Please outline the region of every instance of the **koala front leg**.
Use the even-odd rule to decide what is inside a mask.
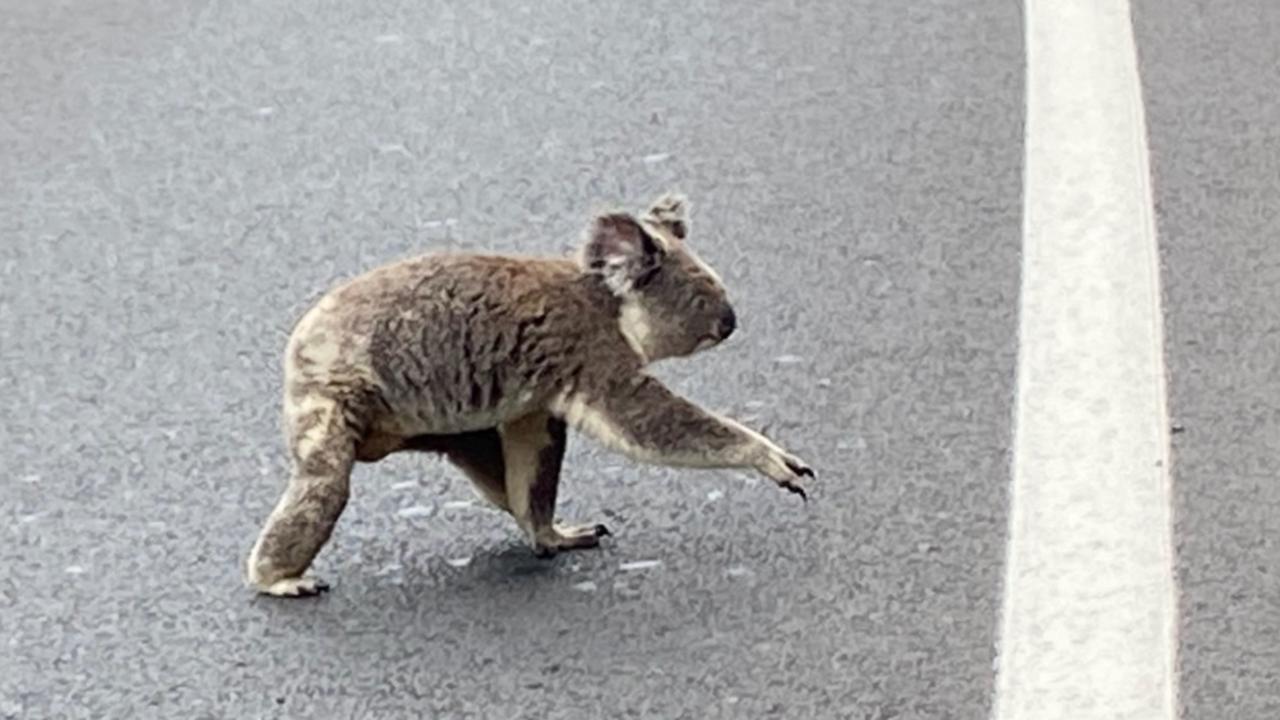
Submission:
[[[564,421],[545,412],[536,412],[499,427],[505,466],[505,480],[507,507],[539,556],[549,557],[561,550],[595,547],[599,545],[599,538],[611,534],[604,525],[567,526],[554,523],[554,516],[563,457],[566,448],[567,430]]]
[[[814,477],[813,470],[801,460],[758,433],[729,418],[709,412],[674,393],[655,378],[645,373],[612,381],[604,390],[594,393],[582,391],[567,394],[554,404],[553,410],[575,426],[607,446],[640,461],[663,465],[706,468],[752,468],[767,476],[780,486],[807,499],[800,477]]]

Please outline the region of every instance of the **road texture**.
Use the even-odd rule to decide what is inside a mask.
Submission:
[[[785,3],[527,3],[147,2],[80,3],[6,0],[0,13],[0,460],[0,718],[732,717],[979,718],[989,709],[1004,537],[1018,280],[1023,53],[1019,6],[1007,0]],[[509,520],[472,506],[465,481],[437,461],[402,456],[356,471],[354,497],[317,566],[334,591],[306,602],[256,598],[239,584],[242,559],[286,478],[279,420],[280,356],[290,323],[332,282],[383,262],[439,247],[554,253],[571,249],[595,206],[615,202],[636,206],[672,186],[696,203],[691,241],[728,280],[741,314],[740,333],[714,353],[657,369],[682,392],[771,430],[819,473],[809,504],[745,475],[641,467],[573,438],[564,493],[566,518],[609,522],[616,535],[603,550],[537,562],[519,543]]]
[[[1164,273],[1171,412],[1176,426],[1173,440],[1181,616],[1181,692],[1186,719],[1280,718],[1280,415],[1280,74],[1280,5],[1266,0],[1222,4],[1139,0],[1133,7],[1145,91]]]

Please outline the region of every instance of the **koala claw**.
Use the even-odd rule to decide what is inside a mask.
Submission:
[[[816,477],[813,470],[802,462],[794,458],[789,457],[784,459],[784,463],[789,471],[797,477],[807,477],[812,478]],[[779,485],[790,492],[800,495],[803,500],[807,502],[807,494],[804,488],[793,480],[788,478],[779,482]]]
[[[798,482],[801,477],[815,477],[814,471],[798,458],[780,449],[776,448],[766,456],[766,460],[756,467],[769,477],[779,486],[793,493],[798,494],[807,502],[807,492]]]
[[[803,487],[791,481],[782,481],[778,485],[792,493],[800,495],[803,501],[807,502],[807,494]]]
[[[786,459],[786,464],[789,469],[798,476],[807,476],[812,478],[815,477],[814,471],[808,466],[797,460],[791,459]]]

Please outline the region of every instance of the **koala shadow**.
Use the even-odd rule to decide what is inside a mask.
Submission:
[[[562,641],[589,644],[591,628],[611,623],[608,591],[576,589],[575,585],[590,580],[604,587],[613,558],[607,549],[563,553],[551,558],[537,558],[523,542],[511,541],[476,550],[466,567],[453,567],[439,554],[406,563],[399,577],[366,578],[335,587],[326,599],[333,603],[325,612],[348,617],[346,621],[378,637],[395,636],[394,644],[407,652],[435,653],[438,647],[465,647],[468,659],[501,661],[516,646],[537,653]]]
[[[639,653],[666,651],[679,638],[696,638],[705,652],[728,652],[740,641],[706,632],[707,626],[752,627],[749,615],[775,616],[769,608],[780,603],[803,603],[808,595],[779,581],[818,576],[830,569],[830,560],[806,550],[787,522],[780,520],[744,533],[725,528],[681,535],[703,562],[624,570],[618,561],[640,555],[624,541],[540,559],[516,537],[428,550],[426,543],[398,556],[401,567],[394,573],[381,573],[369,564],[341,563],[331,591],[318,599],[264,603],[280,637],[298,641],[332,666],[341,667],[379,657],[410,658],[411,667],[458,677],[477,670],[536,676],[542,667],[558,663],[564,672],[592,676],[602,668],[625,667]],[[763,635],[749,643],[765,642]]]
[[[429,598],[436,608],[474,606],[478,599],[500,603],[504,598],[523,599],[533,593],[569,590],[576,571],[591,572],[608,563],[609,551],[605,548],[563,552],[549,558],[536,557],[528,546],[519,540],[512,540],[477,549],[463,566],[452,565],[444,557],[437,555],[423,557],[405,565],[402,574],[392,586],[380,583],[365,589],[370,594],[391,591],[417,598]]]
[[[473,571],[465,577],[465,582],[491,586],[499,585],[516,578],[523,578],[522,582],[529,582],[529,578],[541,578],[549,580],[561,576],[573,557],[572,553],[562,553],[550,558],[540,558],[534,555],[526,544],[519,541],[510,541],[497,546],[488,547],[474,554],[467,568]]]

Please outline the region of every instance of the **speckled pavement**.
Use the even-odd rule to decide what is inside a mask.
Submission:
[[[1021,239],[1023,53],[1020,3],[1006,2],[530,3],[147,2],[67,3],[10,0],[0,8],[0,398],[0,718],[982,718],[990,711],[1005,536]],[[604,549],[537,561],[508,520],[479,507],[464,479],[435,459],[401,456],[356,470],[353,499],[316,567],[334,586],[322,597],[290,602],[255,596],[241,585],[240,565],[286,477],[279,417],[280,357],[291,322],[331,283],[377,264],[436,248],[559,253],[573,248],[591,211],[605,203],[639,204],[668,187],[687,192],[695,206],[690,242],[723,274],[739,310],[740,330],[721,349],[655,369],[684,394],[770,431],[819,473],[808,503],[744,474],[642,467],[571,435],[562,504],[566,519],[609,523]],[[1274,152],[1274,12],[1261,0],[1236,7],[1253,24],[1179,0],[1178,13],[1136,2],[1166,272],[1172,407],[1187,431],[1177,435],[1185,694],[1196,718],[1276,715],[1276,469],[1275,281]]]

